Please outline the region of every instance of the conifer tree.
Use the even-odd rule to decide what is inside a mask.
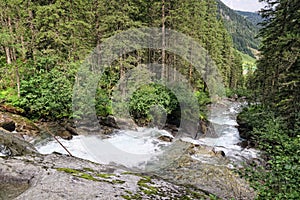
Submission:
[[[280,111],[280,112],[289,122],[291,128],[293,128],[299,118],[300,106],[299,102],[300,98],[300,75],[299,71],[300,65],[299,61],[300,49],[300,37],[299,33],[300,25],[299,19],[300,15],[300,4],[295,0],[278,0],[274,1],[268,0],[263,1],[269,4],[261,13],[264,18],[265,16],[264,27],[259,34],[262,38],[261,57],[258,63],[258,69],[255,74],[255,83],[263,95],[263,102]]]

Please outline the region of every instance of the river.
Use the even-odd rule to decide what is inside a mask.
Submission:
[[[98,136],[74,136],[72,140],[64,140],[60,139],[61,142],[74,156],[103,164],[109,164],[122,165],[128,168],[142,170],[152,170],[158,167],[164,166],[167,164],[187,153],[186,149],[193,145],[204,147],[209,150],[202,153],[187,154],[193,159],[203,163],[208,163],[218,165],[225,165],[231,168],[240,164],[244,161],[258,157],[259,153],[258,150],[243,148],[237,144],[243,140],[239,136],[237,128],[236,116],[246,104],[242,102],[235,102],[223,99],[221,103],[211,105],[210,108],[209,120],[213,125],[218,137],[202,137],[196,140],[188,137],[178,138],[174,138],[171,134],[164,130],[160,130],[156,128],[139,128],[135,131],[130,130],[117,130],[108,138],[102,139]],[[54,140],[48,138],[35,146],[41,154],[49,154],[53,152],[58,152],[64,154],[68,153]],[[216,158],[213,154],[207,152],[211,150],[215,152],[224,152],[226,159],[221,160]],[[173,138],[173,142],[167,142],[157,139],[162,136]]]

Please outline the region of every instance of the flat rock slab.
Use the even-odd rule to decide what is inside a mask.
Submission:
[[[62,199],[124,199],[177,199],[185,197],[191,199],[209,199],[208,194],[196,188],[174,184],[154,176],[148,176],[129,172],[125,169],[120,169],[113,166],[96,164],[88,161],[64,155],[54,154],[44,156],[36,154],[18,157],[0,157],[0,199],[29,199],[34,200],[49,199],[53,199],[57,200]]]

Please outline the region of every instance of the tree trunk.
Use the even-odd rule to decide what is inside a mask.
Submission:
[[[119,77],[120,83],[120,87],[119,85],[121,92],[121,97],[124,97],[125,95],[125,87],[124,83],[125,83],[123,79],[125,75],[125,71],[123,63],[124,65],[124,59],[123,57],[125,53],[123,50],[123,54],[120,54],[120,61],[119,59],[120,65],[120,75],[119,73],[120,79]]]
[[[10,56],[10,51],[9,47],[3,47],[5,48],[6,58],[7,64],[11,64],[12,63],[11,54]]]
[[[161,79],[164,79],[165,73],[165,0],[162,0],[162,64]]]
[[[20,97],[20,81],[19,68],[17,63],[16,66],[16,75],[17,89],[17,93],[19,99]]]
[[[33,13],[30,7],[30,1],[28,1],[28,21],[31,34],[31,39],[30,43],[29,48],[30,55],[34,63],[35,63],[35,60],[36,50],[34,45],[35,41],[35,33],[33,21]]]

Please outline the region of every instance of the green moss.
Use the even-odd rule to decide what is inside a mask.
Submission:
[[[88,180],[97,181],[101,181],[95,178],[91,175],[89,174],[84,174],[86,173],[80,175],[77,177],[83,178]]]
[[[148,176],[143,176],[138,182],[137,184],[142,187],[146,187],[149,185],[146,183],[151,183],[151,178]]]
[[[133,194],[131,191],[127,190],[124,191],[129,194]]]
[[[121,195],[121,197],[128,200],[132,199],[131,196],[127,195]]]
[[[190,200],[192,199],[188,196],[183,196],[178,199],[182,200]]]
[[[212,194],[209,195],[210,200],[218,200],[219,198]]]
[[[93,169],[89,168],[83,168],[84,171],[95,172]]]
[[[80,171],[75,169],[67,168],[57,168],[57,171],[60,171],[71,174],[78,174],[82,172]]]
[[[151,189],[147,188],[148,189],[141,189],[142,192],[147,195],[153,195],[158,194],[158,192],[156,188],[152,187]]]
[[[112,177],[112,176],[116,176],[113,174],[96,174],[97,177],[108,179]]]
[[[141,191],[145,194],[149,195],[156,194],[158,193],[158,189],[155,187],[148,184],[152,184],[151,178],[149,176],[145,176],[139,180],[138,183],[137,183],[140,188]]]

